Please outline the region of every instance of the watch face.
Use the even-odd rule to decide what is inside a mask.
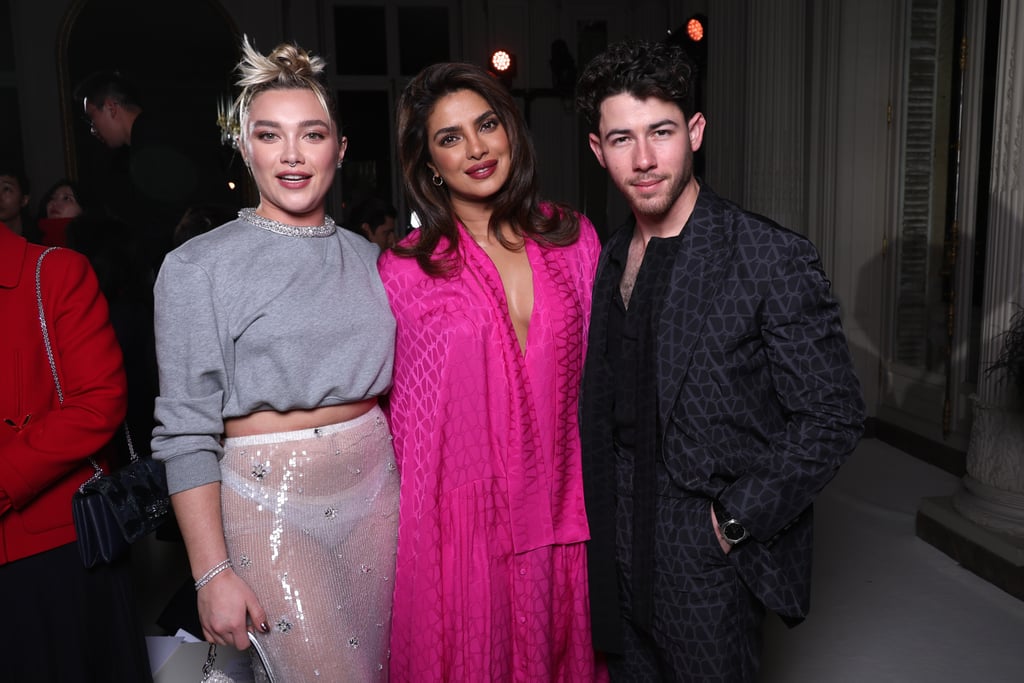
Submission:
[[[723,536],[728,542],[736,543],[742,540],[746,537],[746,530],[737,520],[729,520],[722,525],[721,530]]]

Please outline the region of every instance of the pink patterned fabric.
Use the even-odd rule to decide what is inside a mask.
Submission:
[[[397,322],[396,357],[389,413],[402,485],[390,666],[393,683],[436,681],[592,681],[599,677],[591,644],[585,542],[589,537],[583,500],[577,408],[594,273],[600,246],[592,225],[581,216],[581,237],[573,246],[547,249],[530,240],[525,244],[534,280],[534,303],[525,355],[521,350],[510,319],[502,281],[491,260],[463,229],[459,249],[465,266],[452,278],[430,278],[412,260],[385,253],[378,264]]]

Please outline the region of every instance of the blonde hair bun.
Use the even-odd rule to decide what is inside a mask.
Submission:
[[[234,103],[234,115],[238,117],[242,137],[246,135],[246,121],[251,104],[256,95],[268,90],[287,89],[308,89],[314,93],[326,112],[337,125],[340,133],[340,124],[335,116],[333,95],[323,79],[326,63],[323,59],[292,43],[282,43],[266,56],[256,50],[247,36],[243,35],[241,48],[242,56],[236,67],[239,76],[236,82],[241,91]]]

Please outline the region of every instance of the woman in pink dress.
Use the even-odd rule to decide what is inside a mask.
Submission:
[[[406,86],[398,105],[399,152],[408,199],[422,226],[380,258],[379,267],[397,323],[394,377],[389,409],[401,482],[399,534],[390,662],[392,681],[591,681],[605,674],[595,661],[590,634],[585,542],[589,537],[583,502],[577,406],[593,278],[600,245],[590,221],[566,207],[538,200],[535,155],[524,120],[506,89],[483,70],[469,64],[443,63],[426,68]]]

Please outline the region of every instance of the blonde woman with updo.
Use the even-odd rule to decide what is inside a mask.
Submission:
[[[259,205],[240,211],[238,218],[190,240],[167,255],[155,284],[155,323],[160,379],[153,444],[154,456],[165,463],[172,502],[183,535],[196,587],[202,635],[210,642],[246,649],[251,633],[265,651],[278,682],[386,680],[397,522],[398,482],[389,426],[377,400],[391,385],[394,323],[376,267],[378,248],[355,233],[338,228],[325,211],[325,199],[346,149],[331,93],[323,79],[324,61],[288,43],[263,56],[243,39],[235,108],[240,126],[238,147],[259,192]]]

